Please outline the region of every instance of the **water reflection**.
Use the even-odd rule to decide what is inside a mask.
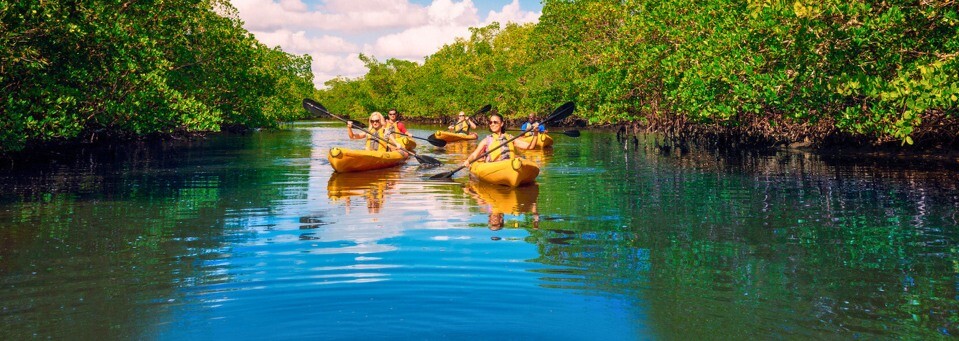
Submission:
[[[488,225],[491,230],[498,230],[503,228],[505,224],[505,214],[517,215],[524,213],[529,213],[532,220],[532,228],[539,228],[539,214],[536,205],[536,201],[539,195],[539,184],[534,184],[516,188],[491,184],[480,181],[470,180],[464,188],[466,193],[475,198],[477,202],[489,216]]]
[[[780,338],[839,339],[936,339],[957,335],[959,303],[959,174],[955,166],[776,150],[746,152],[728,148],[693,146],[666,149],[662,142],[632,137],[625,143],[604,132],[586,132],[578,139],[557,137],[552,151],[523,153],[543,168],[534,187],[509,188],[468,182],[465,173],[448,183],[422,180],[445,169],[422,170],[411,164],[376,172],[334,175],[324,156],[330,145],[345,143],[341,124],[311,124],[284,131],[218,136],[186,144],[106,150],[27,169],[0,172],[0,335],[3,339],[58,338],[187,339],[201,334],[245,338],[387,338],[691,339]],[[428,150],[449,165],[458,164],[472,148]]]
[[[328,182],[327,192],[330,199],[334,202],[342,200],[346,209],[346,214],[349,214],[352,206],[352,197],[360,197],[365,201],[368,212],[372,214],[379,213],[386,201],[387,194],[393,191],[400,173],[397,169],[382,169],[370,171],[351,173],[332,173]]]

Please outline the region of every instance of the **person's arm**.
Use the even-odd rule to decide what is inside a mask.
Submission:
[[[351,121],[347,121],[348,133],[350,139],[361,139],[366,137],[366,134],[361,132],[359,133],[354,133],[353,128],[352,130],[353,122]]]
[[[473,122],[472,118],[467,118],[467,121],[471,129],[477,129],[477,125]]]
[[[389,146],[389,150],[396,151],[400,153],[405,157],[406,157],[410,156],[408,152],[402,148],[402,145],[397,142],[393,134],[386,135],[388,136]]]
[[[400,133],[407,134],[408,134],[406,127],[405,129],[405,124],[402,122],[397,122],[396,126]]]
[[[485,151],[488,146],[488,139],[483,139],[479,144],[475,150],[470,154],[464,162],[463,164],[468,167],[471,161],[475,161],[474,159],[478,156]]]
[[[538,135],[537,124],[534,123],[532,130],[533,137],[529,143],[520,139],[513,140],[514,145],[520,149],[524,149],[529,150],[535,148],[536,144],[539,139],[534,137]]]

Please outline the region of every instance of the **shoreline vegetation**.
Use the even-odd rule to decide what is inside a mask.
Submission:
[[[409,122],[445,122],[453,113],[491,104],[510,120],[520,120],[532,112],[542,116],[561,102],[574,101],[578,111],[562,125],[612,130],[622,139],[654,134],[662,139],[658,146],[679,152],[691,145],[713,148],[767,148],[875,151],[953,159],[959,149],[959,12],[954,0],[914,2],[851,3],[837,0],[784,2],[707,0],[693,7],[682,1],[543,1],[543,12],[538,24],[494,24],[471,29],[471,36],[442,47],[422,63],[360,55],[368,70],[364,77],[330,79],[320,91],[313,86],[310,56],[295,56],[260,43],[245,29],[228,0],[206,0],[151,4],[133,2],[123,5],[23,1],[0,4],[0,86],[4,91],[0,132],[0,155],[9,160],[58,146],[108,143],[149,138],[178,138],[224,130],[240,131],[275,127],[284,122],[311,118],[298,104],[304,98],[314,98],[336,113],[360,119],[370,112],[398,108]]]

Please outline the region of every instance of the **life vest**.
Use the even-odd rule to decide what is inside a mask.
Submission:
[[[454,133],[459,133],[464,134],[468,133],[470,128],[468,119],[466,119],[460,122],[459,122],[454,125]]]
[[[384,128],[377,130],[370,129],[367,131],[371,134],[367,136],[367,139],[365,149],[372,151],[388,151],[387,144],[381,141],[382,140],[387,140],[388,130]],[[376,140],[373,136],[379,137],[381,140]]]
[[[502,134],[492,134],[487,137],[487,148],[491,148],[502,145],[500,148],[489,150],[490,152],[486,158],[486,162],[493,162],[511,158],[516,155],[514,144],[511,142],[505,143],[513,137],[508,134],[504,133]]]
[[[394,122],[392,121],[388,121],[387,119],[387,128],[394,132],[398,132],[401,133],[406,134],[407,132],[404,125],[401,126],[401,122],[399,121]]]

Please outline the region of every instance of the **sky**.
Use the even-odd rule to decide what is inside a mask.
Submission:
[[[362,53],[383,62],[391,58],[414,61],[422,64],[424,58],[439,50],[444,45],[454,42],[457,37],[469,38],[469,27],[481,27],[495,21],[503,24],[507,22],[524,23],[537,22],[542,10],[539,0],[283,0],[231,0],[246,28],[261,42],[270,47],[278,46],[286,52],[298,55],[309,54],[312,58],[312,69],[316,86],[323,89],[325,82],[338,76],[354,78],[364,75],[367,70],[357,56]]]

